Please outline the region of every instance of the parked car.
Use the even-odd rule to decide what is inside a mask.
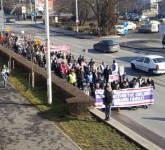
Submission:
[[[155,32],[159,32],[159,25],[154,23],[149,23],[141,25],[138,31],[141,32],[145,33],[146,32],[151,32],[149,33]]]
[[[136,25],[136,24],[130,21],[128,21],[128,30],[135,30],[137,26]]]
[[[94,49],[101,52],[118,52],[116,51],[120,50],[120,46],[118,42],[114,40],[103,40],[93,45]]]
[[[149,23],[154,24],[155,24],[159,25],[160,23],[160,21],[156,20],[150,20]]]
[[[16,21],[16,20],[15,16],[10,15],[6,15],[5,18],[5,22],[8,23],[15,23]]]
[[[139,17],[139,22],[144,21],[149,21],[150,20],[148,16],[143,15]]]
[[[136,59],[131,61],[131,68],[135,70],[136,69],[137,69],[147,72],[151,74],[164,74],[165,72],[165,58],[163,56],[155,55],[148,55],[146,56],[140,57]]]
[[[125,29],[124,25],[116,25],[115,24],[114,29],[116,33],[116,34],[121,35],[125,35]]]

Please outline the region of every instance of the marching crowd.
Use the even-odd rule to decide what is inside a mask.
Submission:
[[[86,94],[90,96],[95,97],[95,93],[96,89],[104,89],[105,119],[108,120],[111,114],[111,105],[113,98],[113,90],[117,90],[129,88],[136,88],[148,86],[152,86],[155,90],[155,85],[153,79],[148,76],[147,78],[139,76],[135,77],[130,80],[127,77],[126,73],[121,74],[118,64],[114,59],[112,65],[109,65],[104,62],[100,64],[96,63],[96,61],[92,59],[89,61],[83,56],[80,55],[77,59],[70,53],[59,51],[55,51],[51,53],[51,69],[55,74],[64,79],[69,83],[76,86]],[[34,40],[30,40],[24,37],[22,41],[18,40],[18,37],[11,34],[6,33],[4,36],[0,35],[0,43],[5,46],[12,49],[17,53],[28,59],[34,63],[38,64],[41,67],[46,68],[46,51],[45,46],[40,43],[36,43]],[[1,76],[4,82],[4,86],[6,86],[7,79],[9,74],[8,68],[4,65],[1,71]],[[112,76],[117,74],[118,78],[116,79],[110,80],[110,76]]]
[[[105,61],[100,64],[96,63],[92,58],[89,63],[85,57],[80,55],[77,59],[70,53],[67,53],[59,51],[55,51],[51,53],[51,60],[52,70],[55,74],[64,79],[65,79],[71,84],[78,87],[79,89],[84,90],[85,93],[94,97],[95,95],[95,89],[98,88],[104,88],[107,83],[109,83],[109,79],[110,75],[115,74],[119,74],[119,79],[114,81],[110,83],[112,90],[117,90],[127,88],[135,88],[147,86],[151,86],[155,87],[154,82],[151,78],[152,77],[148,77],[147,79],[140,76],[131,80],[128,80],[127,76],[124,74],[120,77],[118,64],[114,59],[112,65],[105,64]],[[25,37],[23,41],[19,42],[18,41],[18,37],[8,33],[6,33],[3,40],[2,41],[0,36],[1,45],[2,44],[12,49],[17,53],[39,65],[41,67],[46,67],[46,50],[43,44],[36,44],[34,40],[30,40]]]

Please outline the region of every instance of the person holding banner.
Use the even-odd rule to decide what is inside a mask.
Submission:
[[[117,73],[118,73],[119,69],[118,65],[114,59],[113,61],[112,68],[112,72]]]
[[[104,97],[103,102],[105,106],[105,120],[109,120],[111,116],[111,107],[113,99],[113,91],[111,87],[112,86],[108,84],[105,86],[104,93]]]

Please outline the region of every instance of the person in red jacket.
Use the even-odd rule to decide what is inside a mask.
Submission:
[[[68,72],[68,68],[66,64],[62,61],[60,64],[60,76],[64,79],[65,79]]]

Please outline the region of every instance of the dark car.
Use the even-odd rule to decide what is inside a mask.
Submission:
[[[97,43],[93,45],[95,46],[93,46],[95,50],[102,52],[118,52],[116,51],[120,50],[120,46],[118,42],[114,40],[103,40]]]
[[[7,23],[15,23],[16,19],[15,20],[15,16],[5,16],[6,22]]]

